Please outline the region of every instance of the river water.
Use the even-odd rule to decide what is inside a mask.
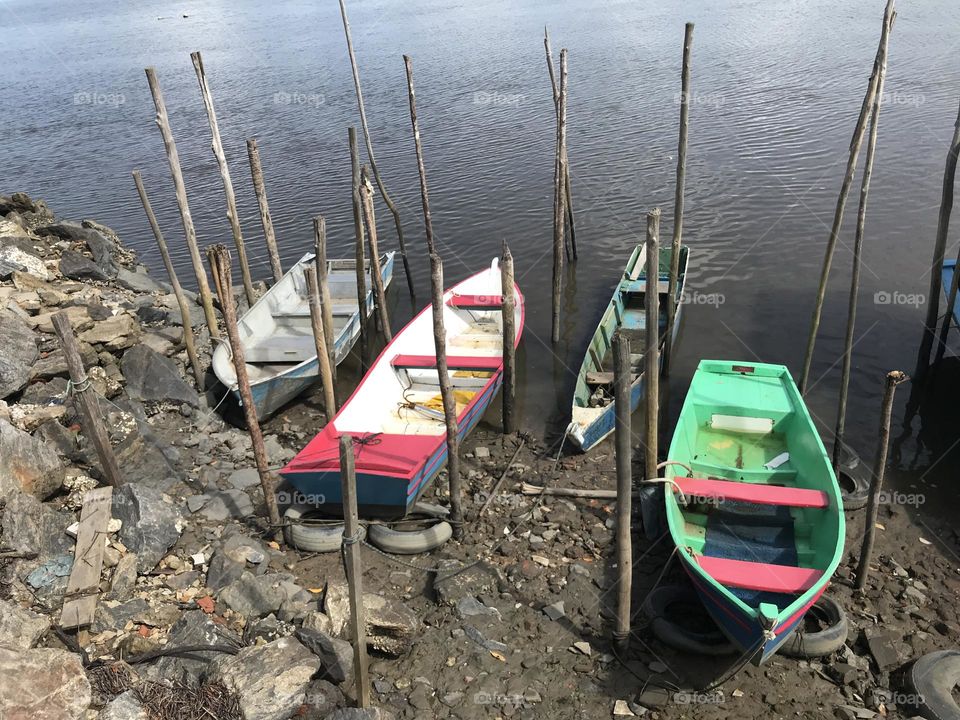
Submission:
[[[663,238],[671,234],[683,22],[695,21],[692,106],[684,240],[692,249],[688,285],[694,301],[687,307],[672,374],[671,423],[699,359],[730,358],[783,363],[799,371],[819,271],[851,135],[876,50],[883,7],[881,0],[763,0],[607,3],[481,0],[436,2],[354,1],[351,19],[377,157],[386,184],[400,206],[422,302],[430,285],[401,54],[412,55],[435,227],[449,284],[483,267],[509,241],[528,306],[518,391],[524,427],[552,436],[567,422],[574,378],[582,353],[630,250],[643,236],[647,209],[664,208]],[[46,199],[65,218],[95,218],[115,228],[154,271],[163,271],[129,173],[140,168],[184,282],[195,286],[143,68],[155,65],[166,100],[201,244],[231,241],[220,179],[209,146],[209,133],[189,53],[202,50],[232,171],[254,275],[269,274],[245,153],[245,138],[257,136],[283,261],[288,265],[312,245],[311,215],[327,216],[332,256],[351,253],[352,220],[346,127],[359,121],[336,2],[139,2],[8,0],[0,5],[6,61],[0,65],[0,192],[23,190]],[[868,212],[847,436],[857,451],[872,458],[884,372],[913,369],[923,316],[943,167],[960,96],[960,6],[953,0],[902,1],[890,45],[889,69]],[[955,508],[958,374],[949,364],[938,376],[938,389],[894,447],[892,481],[899,489],[925,495],[927,511]],[[549,343],[553,146],[552,103],[542,44],[543,25],[550,27],[555,52],[569,48],[569,149],[581,260],[566,276],[561,343]],[[808,401],[829,449],[832,440],[859,179],[851,197],[827,300]],[[399,274],[392,295],[394,326],[409,320],[412,310]],[[390,248],[396,239],[386,208],[380,207],[381,243]],[[898,435],[910,386],[900,389],[893,435]]]

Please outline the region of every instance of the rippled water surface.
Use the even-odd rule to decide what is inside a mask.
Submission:
[[[671,420],[701,357],[770,361],[799,370],[816,285],[850,137],[876,50],[882,12],[881,0],[626,2],[395,2],[376,0],[351,3],[351,20],[379,164],[388,187],[400,205],[422,301],[429,285],[401,54],[414,57],[418,102],[435,226],[450,283],[486,265],[505,239],[511,244],[528,306],[520,382],[524,426],[553,435],[566,422],[575,369],[630,249],[642,237],[646,210],[662,206],[665,238],[671,232],[683,23],[695,21],[692,110],[684,239],[691,248],[690,288],[696,301],[688,307],[672,375]],[[115,228],[154,270],[162,269],[129,173],[140,168],[185,283],[192,274],[143,67],[156,66],[176,138],[201,244],[230,240],[222,191],[189,52],[202,50],[237,191],[254,274],[266,278],[268,267],[246,161],[245,138],[257,136],[282,255],[287,265],[312,245],[310,216],[326,215],[334,255],[350,253],[352,224],[346,127],[358,118],[336,2],[71,2],[7,0],[0,8],[5,61],[0,66],[0,193],[26,189],[69,218],[93,217]],[[848,425],[849,440],[864,456],[873,456],[882,377],[889,368],[912,370],[924,311],[911,296],[926,293],[944,159],[960,97],[960,6],[953,0],[902,1],[891,42],[887,90],[869,206]],[[553,143],[552,104],[542,45],[543,25],[550,25],[555,53],[567,46],[570,54],[569,145],[581,260],[566,276],[562,342],[549,343]],[[894,483],[951,499],[957,467],[956,373],[948,365],[938,377],[940,388],[894,451]],[[829,448],[832,437],[857,194],[854,188],[827,300],[809,402]],[[394,325],[405,323],[412,310],[399,282],[393,290]],[[385,208],[380,210],[382,243],[396,242]],[[895,422],[902,421],[908,388],[901,390]]]

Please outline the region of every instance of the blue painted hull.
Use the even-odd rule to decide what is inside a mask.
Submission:
[[[942,274],[942,285],[944,294],[947,300],[949,300],[949,294],[952,284],[956,264],[956,260],[949,259],[945,259],[943,263]],[[952,310],[953,318],[955,323],[960,327],[960,295],[957,296]]]

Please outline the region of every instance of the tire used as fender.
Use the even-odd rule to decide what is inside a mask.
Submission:
[[[960,650],[946,650],[927,654],[919,658],[910,668],[906,674],[907,685],[913,694],[911,708],[925,718],[932,720],[960,720],[960,707],[953,696],[952,691],[960,682]]]
[[[442,545],[452,537],[452,527],[447,521],[440,521],[425,529],[405,531],[393,530],[385,525],[377,524],[370,525],[368,529],[369,541],[377,548],[387,553],[412,555],[430,551]]]
[[[650,627],[656,638],[673,649],[688,653],[712,656],[732,654],[737,650],[720,629],[715,627],[709,630],[697,630],[687,627],[671,619],[669,610],[672,605],[679,603],[701,606],[701,602],[695,591],[691,588],[680,586],[657,586],[644,599],[643,609],[651,621]]]
[[[344,529],[344,522],[334,522],[327,524],[309,524],[302,521],[313,519],[319,520],[322,516],[316,509],[306,505],[292,505],[284,513],[284,518],[287,522],[285,532],[288,543],[299,550],[310,552],[333,552],[340,549]]]

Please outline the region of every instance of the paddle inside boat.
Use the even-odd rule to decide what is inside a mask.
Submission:
[[[830,461],[803,401],[786,367],[776,365],[706,360],[699,364],[685,401],[669,451],[664,477],[667,520],[681,560],[707,610],[726,634],[758,665],[770,657],[801,621],[805,612],[821,595],[837,567],[843,550],[844,524],[841,495]]]
[[[338,445],[341,434],[353,435],[359,512],[367,517],[403,517],[446,461],[446,433],[434,345],[432,308],[427,306],[385,348],[348,401],[341,408],[336,417],[280,472],[301,494],[314,497],[323,510],[336,514],[340,512],[341,492]],[[476,425],[502,384],[503,361],[502,356],[501,274],[496,259],[490,267],[447,290],[444,295],[444,319],[448,367],[456,401],[459,438],[465,437]],[[519,288],[515,286],[517,343],[523,330],[524,304]]]
[[[308,252],[239,319],[238,329],[242,344],[253,397],[259,420],[267,417],[319,380],[319,368],[312,329],[304,269],[315,264],[315,254]],[[335,361],[338,365],[349,353],[358,338],[360,327],[357,296],[356,261],[351,259],[334,259],[327,263],[334,327]],[[236,382],[236,375],[228,343],[220,343],[213,354],[212,367],[220,382],[230,389],[237,401],[241,401]],[[388,252],[380,257],[381,274],[386,288],[393,275],[394,252]],[[368,317],[373,310],[374,302],[369,261],[366,262],[367,292],[365,313]]]

